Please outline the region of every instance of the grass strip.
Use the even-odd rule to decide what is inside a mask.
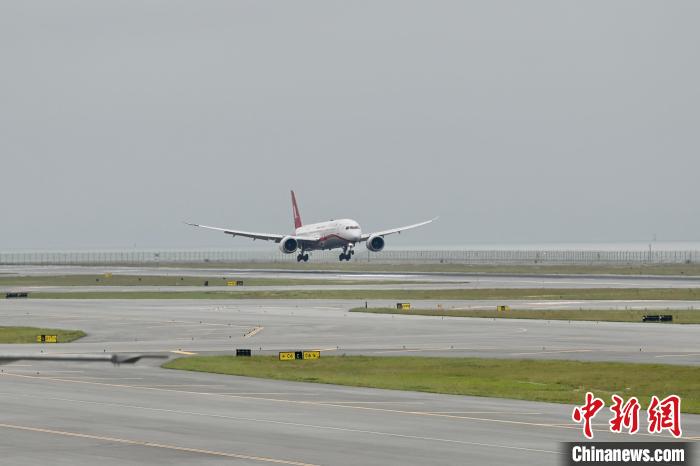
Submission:
[[[371,289],[365,290],[311,290],[219,291],[125,291],[121,292],[107,291],[85,292],[32,292],[29,297],[36,298],[61,299],[342,299],[356,299],[360,300],[375,299],[395,299],[400,301],[417,300],[526,300],[530,299],[549,300],[700,300],[700,288],[670,288],[648,289],[622,288],[600,288],[548,289],[544,288],[526,289],[450,289],[434,290],[426,289],[392,290]]]
[[[487,310],[426,309],[399,310],[395,308],[361,308],[352,308],[349,312],[356,312],[382,314],[413,315],[448,317],[492,318],[515,319],[586,321],[631,322],[641,322],[644,315],[673,315],[673,321],[668,323],[683,324],[700,324],[700,309],[696,310],[614,310],[598,309],[594,310],[578,309],[557,310],[553,309],[542,310],[526,309],[515,309],[507,311]]]
[[[322,356],[320,360],[280,361],[275,356],[256,356],[249,358],[226,356],[197,356],[173,360],[165,364],[165,368],[273,379],[461,395],[472,395],[549,402],[581,404],[586,392],[591,391],[608,402],[614,393],[624,397],[637,396],[644,407],[652,395],[663,397],[669,394],[681,395],[683,413],[700,413],[700,367],[668,365],[570,361],[566,360],[525,360],[464,358],[339,356]]]
[[[308,285],[367,285],[372,284],[381,285],[406,283],[405,281],[389,280],[352,280],[330,279],[297,279],[275,278],[254,278],[226,277],[160,276],[114,275],[110,276],[100,275],[59,275],[55,276],[0,276],[0,286],[96,286],[203,286],[206,281],[209,286],[226,286],[229,281],[243,280],[243,286],[285,286]]]
[[[7,343],[12,344],[37,343],[36,338],[39,335],[56,335],[58,338],[58,343],[65,343],[74,341],[87,335],[81,330],[74,330],[27,327],[0,327],[0,343]]]

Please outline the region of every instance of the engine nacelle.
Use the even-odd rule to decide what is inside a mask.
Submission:
[[[383,250],[385,245],[385,239],[381,236],[371,236],[366,240],[366,245],[367,249],[373,252],[379,252]]]
[[[281,240],[279,244],[279,248],[282,253],[289,254],[296,252],[299,246],[298,241],[294,238],[290,236],[286,236]]]

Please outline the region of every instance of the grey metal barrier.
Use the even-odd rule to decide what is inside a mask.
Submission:
[[[358,249],[352,261],[391,264],[425,263],[430,264],[517,265],[588,265],[691,264],[700,262],[700,251],[611,251],[569,250],[388,250],[377,253]],[[286,255],[276,251],[202,250],[126,250],[122,251],[44,251],[0,252],[0,265],[149,265],[227,263],[279,263],[296,262],[296,254]],[[314,251],[310,261],[325,263],[338,262],[338,251]]]

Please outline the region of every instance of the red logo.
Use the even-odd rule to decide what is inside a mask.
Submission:
[[[648,429],[648,433],[660,433],[667,429],[674,437],[679,438],[682,434],[680,423],[680,412],[681,398],[675,395],[671,395],[660,401],[657,396],[652,396],[650,404],[647,410],[649,424]]]
[[[600,409],[602,409],[605,404],[601,399],[595,397],[592,392],[587,392],[586,397],[586,402],[583,406],[575,408],[572,414],[572,419],[577,423],[583,422],[584,426],[583,427],[584,434],[588,439],[592,439],[593,437],[591,422]]]
[[[627,429],[629,434],[634,434],[638,432],[639,428],[639,417],[640,405],[636,397],[632,397],[623,405],[623,399],[617,395],[612,395],[612,399],[614,403],[610,408],[614,415],[614,416],[609,422],[611,432],[621,433],[623,428]]]
[[[648,430],[650,434],[660,433],[667,431],[677,438],[682,437],[681,420],[681,398],[676,395],[670,395],[661,400],[656,396],[652,396],[647,410]],[[631,397],[625,403],[623,398],[617,395],[612,395],[613,405],[609,408],[613,415],[609,422],[610,431],[614,433],[622,433],[625,429],[630,435],[639,432],[640,403],[636,397]],[[572,413],[572,418],[576,423],[583,424],[583,432],[586,438],[593,439],[592,420],[605,405],[603,400],[595,397],[593,393],[587,391],[584,405],[575,407]]]

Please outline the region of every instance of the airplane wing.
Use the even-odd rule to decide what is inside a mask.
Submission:
[[[287,235],[267,233],[250,232],[203,225],[193,223],[185,222],[186,224],[191,226],[224,232],[226,234],[232,235],[233,237],[238,236],[268,241],[272,241],[279,243],[285,236],[290,236],[300,241],[314,242],[318,239],[314,237],[307,237],[291,235]]]
[[[403,231],[408,230],[429,224],[438,219],[438,217],[426,221],[411,225],[390,229],[372,233],[367,233],[362,235],[360,241],[364,241],[368,240],[372,236],[383,236],[396,233],[399,233]]]

